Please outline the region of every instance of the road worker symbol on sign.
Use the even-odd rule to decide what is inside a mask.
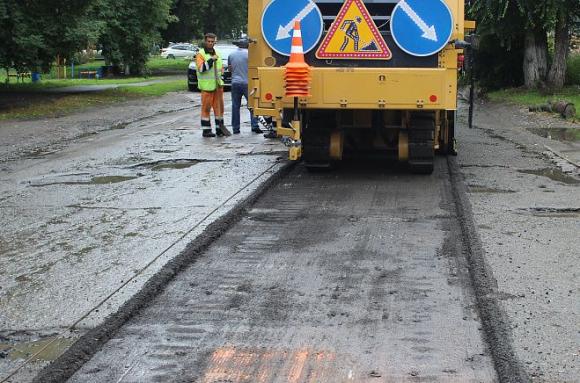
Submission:
[[[344,52],[350,40],[352,39],[354,43],[354,51],[359,51],[359,37],[358,28],[357,24],[361,24],[362,18],[357,16],[354,21],[352,20],[346,20],[342,23],[341,30],[345,31],[344,41],[340,49],[341,52]]]
[[[320,59],[352,59],[387,60],[391,58],[391,53],[374,22],[371,17],[362,0],[347,0],[343,5],[337,17],[332,24],[325,38],[316,53],[316,57]]]

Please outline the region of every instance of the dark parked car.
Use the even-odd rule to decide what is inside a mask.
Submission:
[[[224,67],[223,79],[225,84],[225,88],[231,88],[231,73],[228,67],[228,59],[230,54],[238,48],[234,45],[216,45],[215,48],[222,58]],[[190,91],[197,91],[198,87],[197,76],[195,66],[195,60],[190,63],[188,70],[188,87]]]

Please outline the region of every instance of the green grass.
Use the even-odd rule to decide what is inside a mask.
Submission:
[[[45,80],[35,83],[28,82],[20,83],[10,83],[8,84],[0,82],[0,92],[9,92],[13,91],[32,92],[45,89],[66,87],[75,86],[98,85],[123,84],[127,84],[143,82],[162,79],[163,77],[157,76],[159,77],[141,77],[119,78],[93,79],[53,79]]]
[[[576,110],[576,120],[580,119],[580,88],[577,86],[570,86],[565,88],[561,91],[551,95],[547,95],[540,92],[522,89],[508,89],[492,92],[487,95],[492,101],[507,101],[526,106],[545,104],[549,101],[565,100],[574,103]]]
[[[149,96],[153,97],[157,96],[161,96],[168,93],[173,92],[183,91],[187,90],[187,82],[185,79],[181,80],[176,80],[167,82],[163,82],[140,87],[121,87],[118,92],[124,92],[132,95],[141,96]]]
[[[185,74],[191,61],[192,60],[183,58],[171,59],[165,59],[158,56],[151,56],[147,64],[147,70],[151,73],[176,72],[184,71]],[[95,60],[84,64],[74,66],[74,76],[75,80],[79,78],[79,72],[83,70],[90,70],[95,71],[106,64],[103,60]],[[42,78],[41,82],[58,80],[57,72],[56,68],[53,67],[49,73],[41,73]],[[75,81],[70,79],[71,75],[71,65],[66,65],[66,73],[67,79],[63,79],[59,81]],[[0,84],[4,84],[6,81],[6,73],[4,69],[0,69]],[[16,84],[16,78],[11,76],[10,81],[11,84]],[[31,79],[27,78],[23,83],[31,83]],[[15,70],[11,69],[10,74],[16,74]]]
[[[182,70],[186,72],[191,61],[190,59],[177,58],[175,59],[166,59],[159,56],[152,56],[147,64],[147,69],[152,72],[157,72],[167,70]]]
[[[60,95],[48,94],[42,94],[44,98],[31,100],[30,104],[11,108],[4,110],[0,110],[0,120],[26,119],[30,119],[52,117],[56,117],[79,112],[87,108],[110,105],[116,103],[140,98],[161,96],[169,92],[184,91],[188,88],[185,79],[153,84],[141,87],[122,87],[104,91],[79,94]]]

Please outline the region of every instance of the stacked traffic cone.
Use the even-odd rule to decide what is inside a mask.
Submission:
[[[300,26],[300,22],[296,20],[294,27],[292,41],[291,52],[289,61],[285,66],[285,75],[286,89],[285,93],[286,97],[310,97],[309,88],[311,78],[309,77],[310,71],[310,66],[305,62],[304,57],[303,46]]]

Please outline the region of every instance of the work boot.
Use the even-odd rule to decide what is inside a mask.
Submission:
[[[203,131],[202,136],[205,137],[214,137],[217,136],[213,133],[212,133],[211,129],[203,129]]]
[[[218,127],[216,127],[216,135],[219,137],[223,137],[224,135],[223,131]]]
[[[271,130],[264,134],[264,138],[273,139],[277,138],[277,133],[275,132],[277,131]]]
[[[233,129],[233,134],[240,134],[240,129]]]

